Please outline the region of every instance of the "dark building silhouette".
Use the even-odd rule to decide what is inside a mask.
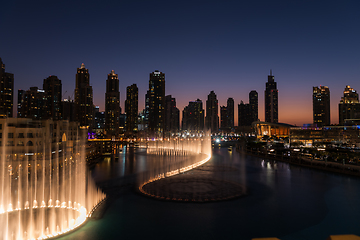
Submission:
[[[65,99],[61,102],[62,108],[62,119],[65,120],[72,121],[70,122],[75,121],[75,115],[76,117],[75,110],[75,102],[69,98],[70,99]]]
[[[22,97],[20,106],[18,106],[18,117],[25,118],[30,118],[38,120],[43,120],[48,119],[48,115],[46,109],[48,109],[48,106],[47,95],[45,91],[41,89],[38,89],[38,87],[31,87],[30,89],[24,92],[23,90],[19,90]]]
[[[258,93],[254,90],[252,90],[249,94],[249,103],[245,104],[242,100],[241,102],[238,106],[238,126],[251,126],[253,121],[254,122],[258,120]]]
[[[61,101],[62,95],[62,87],[61,80],[58,79],[57,76],[49,76],[49,77],[43,80],[43,90],[45,91],[47,100],[47,107],[46,111],[47,119],[57,120],[61,120],[62,118],[62,105]]]
[[[120,100],[119,83],[118,74],[115,74],[114,70],[113,69],[109,75],[108,73],[108,77],[106,81],[105,105],[105,125],[106,135],[110,137],[111,136],[118,136],[119,134],[119,130],[120,108]]]
[[[149,106],[148,125],[148,129],[150,134],[161,135],[164,129],[164,118],[165,96],[165,74],[156,70],[154,72],[150,73],[149,86],[148,96]]]
[[[188,105],[189,106],[185,106],[183,111],[182,118],[182,130],[197,131],[203,131],[204,129],[204,111],[202,102],[199,98],[195,101],[190,101]]]
[[[93,121],[93,114],[94,110],[93,101],[93,90],[91,85],[90,87],[90,78],[89,74],[88,69],[86,69],[84,64],[82,63],[80,68],[77,68],[76,80],[75,91],[75,105],[76,121],[78,121],[82,127],[86,127],[90,130],[92,129]]]
[[[215,91],[211,91],[206,102],[206,113],[205,122],[206,128],[207,130],[211,130],[211,132],[217,132],[219,129],[219,125],[218,106],[218,101],[215,93],[213,92]]]
[[[14,75],[11,73],[7,73],[5,70],[5,66],[0,57],[0,117],[13,117],[13,109],[14,81]]]
[[[223,130],[228,128],[228,110],[226,106],[220,106],[220,128]]]
[[[227,119],[228,117],[227,124],[227,128],[232,129],[234,128],[234,99],[232,98],[228,98],[227,101]]]
[[[127,92],[125,104],[125,109],[126,117],[125,124],[125,128],[127,132],[137,132],[138,130],[138,88],[136,84],[132,84],[132,85],[127,87]]]
[[[165,96],[165,115],[164,113],[165,119],[164,118],[165,122],[164,127],[165,132],[170,132],[175,133],[173,132],[178,132],[180,127],[179,125],[180,119],[180,115],[179,110],[176,106],[176,99],[171,96],[172,95],[169,95]]]
[[[313,123],[320,127],[327,125],[330,125],[330,92],[328,87],[326,86],[320,86],[320,88],[318,87],[313,87]]]
[[[19,89],[18,92],[17,114],[17,118],[22,118],[25,116],[22,116],[23,113],[22,108],[23,104],[24,106],[24,100],[26,91],[24,90]]]
[[[341,99],[339,105],[339,125],[344,125],[346,119],[360,119],[360,108],[359,97],[358,93],[354,89],[349,86],[346,86],[344,91],[344,95]]]
[[[238,126],[250,126],[253,121],[252,122],[251,105],[249,104],[244,104],[244,103],[242,100],[239,105],[238,103]]]
[[[278,95],[277,84],[274,80],[274,75],[273,77],[272,72],[270,69],[270,75],[268,75],[268,82],[266,83],[265,98],[265,122],[273,123],[277,123],[278,121]]]
[[[251,110],[251,118],[252,122],[257,121],[258,121],[258,95],[257,91],[253,90],[249,93],[249,102]]]

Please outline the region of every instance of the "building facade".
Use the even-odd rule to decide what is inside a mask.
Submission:
[[[17,116],[20,118],[30,118],[36,120],[43,120],[48,119],[48,110],[47,112],[48,107],[48,103],[46,91],[42,89],[38,89],[38,87],[31,87],[30,89],[25,91],[23,90],[18,90],[18,101],[21,105],[18,105],[18,111]]]
[[[204,112],[202,100],[198,99],[195,101],[190,101],[188,105],[184,107],[182,121],[182,130],[194,131],[196,132],[205,130],[204,129]]]
[[[92,130],[94,109],[93,102],[93,90],[91,85],[90,87],[90,78],[89,74],[88,69],[86,69],[84,64],[82,63],[80,68],[77,68],[76,78],[75,93],[75,111],[76,115],[75,119],[79,122],[81,127],[89,128],[87,129]]]
[[[171,96],[172,95],[168,95],[166,96],[165,97],[165,122],[164,127],[165,132],[169,132],[173,133],[178,132],[180,127],[179,125],[180,119],[180,115],[179,110],[176,106],[176,99]]]
[[[211,130],[211,132],[218,132],[219,128],[219,123],[218,106],[218,102],[216,94],[215,95],[214,91],[211,91],[206,102],[206,113],[205,122],[206,130]]]
[[[13,105],[14,85],[14,74],[5,72],[5,66],[0,57],[0,117],[13,117]]]
[[[125,126],[126,132],[137,132],[138,130],[138,88],[136,84],[132,84],[132,85],[127,87],[127,92],[125,104],[125,111],[126,115]]]
[[[320,88],[318,87],[313,87],[313,123],[320,127],[328,125],[330,125],[330,92],[328,87],[326,86],[320,86]]]
[[[344,95],[341,99],[339,105],[339,125],[344,125],[346,119],[360,119],[360,108],[359,97],[358,93],[354,89],[349,86],[346,86],[344,91]]]
[[[62,102],[61,104],[62,96],[62,85],[61,80],[59,80],[57,76],[52,75],[47,78],[43,80],[43,89],[45,92],[46,97],[47,101],[47,107],[46,111],[47,119],[60,120],[62,119]]]
[[[106,135],[110,137],[113,136],[118,136],[119,134],[119,130],[120,108],[120,100],[119,83],[118,74],[115,74],[114,70],[112,70],[108,75],[106,82],[105,105],[105,125]]]
[[[249,101],[251,112],[251,116],[252,122],[254,121],[258,121],[258,95],[257,91],[253,90],[249,93]]]
[[[163,134],[164,128],[164,118],[165,96],[165,74],[157,70],[153,71],[155,72],[150,73],[149,85],[148,98],[149,111],[148,120],[148,130],[151,135],[155,135],[160,136]]]
[[[265,98],[265,122],[273,123],[277,123],[278,121],[278,95],[277,84],[274,80],[274,75],[273,77],[272,72],[270,69],[270,75],[268,75],[268,82],[266,83]]]

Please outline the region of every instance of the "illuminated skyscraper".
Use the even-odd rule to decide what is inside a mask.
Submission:
[[[138,130],[138,88],[136,84],[127,87],[127,92],[125,104],[125,110],[126,116],[125,127],[127,132],[137,132]]]
[[[344,125],[345,119],[360,119],[360,108],[359,97],[358,93],[354,89],[347,85],[344,91],[344,95],[341,99],[339,105],[339,123],[340,125]]]
[[[230,131],[234,126],[234,102],[233,98],[228,98],[227,102],[227,106],[221,106],[220,109],[220,126],[221,130],[223,130]]]
[[[20,105],[18,105],[18,117],[21,118],[30,118],[38,120],[43,120],[48,119],[48,114],[47,110],[48,108],[47,104],[48,104],[46,91],[38,88],[39,87],[30,87],[30,89],[26,91],[20,90],[18,92],[20,100]]]
[[[90,83],[90,79],[88,69],[86,69],[84,64],[81,64],[81,68],[77,68],[76,80],[75,93],[75,105],[76,121],[78,121],[82,127],[86,127],[90,130],[92,129],[93,121],[93,114],[94,110],[93,101],[93,90],[89,83]]]
[[[270,75],[268,75],[268,82],[266,83],[265,98],[265,122],[277,123],[278,121],[278,95],[277,84],[274,80],[274,76],[272,76],[272,72],[270,69]]]
[[[245,104],[242,100],[240,104],[238,104],[238,126],[251,126],[252,122],[257,121],[258,119],[258,93],[254,90],[249,93],[249,103]]]
[[[5,66],[0,57],[0,117],[13,117],[13,102],[14,74],[5,72]]]
[[[182,122],[182,130],[197,131],[203,131],[204,129],[204,111],[202,102],[199,98],[195,101],[190,101],[187,107],[186,105],[183,111]]]
[[[57,120],[61,120],[62,118],[62,105],[61,101],[62,95],[62,87],[61,80],[58,79],[57,76],[49,76],[49,77],[43,80],[43,89],[45,92],[47,100],[47,107],[46,111],[47,119]]]
[[[211,130],[211,132],[218,132],[219,128],[219,124],[218,107],[218,101],[215,93],[213,92],[215,91],[211,91],[206,102],[206,113],[205,122],[206,128],[207,130]]]
[[[320,86],[320,88],[316,87],[313,87],[313,123],[320,127],[326,125],[330,125],[330,92],[328,87],[326,86]]]
[[[114,70],[113,69],[109,75],[108,73],[108,77],[106,81],[105,105],[105,125],[106,135],[110,137],[113,136],[118,136],[119,132],[120,107],[120,100],[119,83],[118,74],[115,74]]]
[[[159,136],[163,133],[164,127],[164,118],[165,96],[165,74],[156,70],[150,74],[149,85],[148,97],[149,105],[148,128],[150,134],[155,134]]]

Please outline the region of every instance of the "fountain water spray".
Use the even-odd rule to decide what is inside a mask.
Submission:
[[[0,239],[43,239],[56,236],[67,232],[81,225],[101,201],[105,198],[105,194],[99,190],[87,172],[85,146],[86,137],[83,130],[79,130],[77,123],[70,123],[66,121],[36,121],[29,119],[21,119],[9,118],[0,120],[2,137],[0,159]]]

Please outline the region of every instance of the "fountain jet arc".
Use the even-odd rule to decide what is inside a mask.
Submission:
[[[87,171],[85,151],[85,137],[84,130],[79,129],[78,124],[66,121],[55,121],[49,120],[37,121],[29,119],[8,118],[0,120],[1,143],[0,166],[0,239],[43,239],[53,237],[67,232],[81,225],[101,201],[105,198],[105,194],[97,188]]]

